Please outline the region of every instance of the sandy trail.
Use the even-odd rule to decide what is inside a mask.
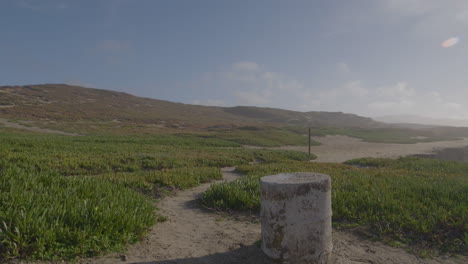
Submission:
[[[205,184],[192,189],[178,192],[176,196],[163,199],[158,205],[162,213],[170,218],[167,222],[156,224],[150,232],[145,240],[129,247],[125,253],[119,254],[113,254],[98,258],[82,260],[81,263],[102,263],[107,264],[116,263],[153,264],[217,264],[221,263],[270,264],[276,263],[267,258],[255,243],[261,236],[259,223],[244,220],[240,221],[204,210],[198,205],[197,200],[201,192],[207,189],[210,184]],[[442,263],[446,264],[459,263],[467,263],[468,258],[451,259],[447,258],[422,259],[408,253],[404,249],[395,248],[341,231],[334,230],[333,237],[334,248],[333,263],[338,264],[381,263],[395,264],[426,263],[431,264]],[[234,172],[234,168],[226,168],[222,170],[226,181],[233,180],[241,176]]]
[[[433,142],[410,144],[371,143],[362,141],[362,140],[345,136],[327,136],[325,137],[314,137],[313,139],[323,144],[321,145],[311,147],[311,152],[317,155],[319,157],[314,161],[321,162],[338,162],[340,163],[352,159],[366,157],[379,157],[396,158],[400,156],[404,156],[416,154],[429,154],[437,149],[453,147],[463,147],[468,146],[468,140],[467,138],[457,141],[449,141]],[[287,146],[279,148],[281,149],[297,150],[307,152],[309,148],[306,146]]]
[[[160,209],[160,213],[168,217],[168,221],[156,224],[142,242],[130,246],[125,253],[126,263],[235,263],[270,263],[254,244],[260,237],[260,226],[250,221],[238,221],[212,213],[200,207],[197,200],[200,194],[210,186],[209,183],[187,190],[178,192],[175,196],[165,198],[157,205]],[[123,263],[121,254],[113,254],[104,257],[83,261],[83,263],[115,263],[119,261]],[[234,168],[223,168],[224,180],[215,182],[231,181],[241,176],[234,172]],[[245,262],[250,259],[255,262]]]

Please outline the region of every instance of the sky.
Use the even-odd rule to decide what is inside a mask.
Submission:
[[[226,106],[244,105],[279,108],[301,111],[338,111],[368,116],[403,115],[409,114],[440,118],[468,119],[468,36],[468,1],[464,0],[252,0],[79,0],[0,0],[0,85],[16,85],[54,83],[64,83],[126,92],[134,95],[191,104]]]

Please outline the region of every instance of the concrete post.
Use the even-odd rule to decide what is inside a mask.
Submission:
[[[331,181],[329,175],[314,173],[289,173],[263,177],[260,180],[261,200],[262,248],[265,254],[274,259],[278,259],[291,264],[331,264],[332,240],[331,218],[332,214],[331,205]]]

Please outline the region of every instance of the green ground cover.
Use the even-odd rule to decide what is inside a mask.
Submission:
[[[466,169],[459,164],[420,159],[386,160],[365,159],[352,161],[352,165],[372,168],[358,168],[341,164],[325,164],[302,162],[311,159],[305,153],[292,151],[242,148],[242,144],[267,147],[307,144],[306,129],[298,127],[270,128],[243,127],[234,129],[219,129],[170,134],[78,136],[74,137],[33,133],[0,127],[0,260],[10,258],[43,259],[72,259],[79,256],[92,256],[119,249],[141,238],[154,222],[165,219],[155,214],[154,198],[163,195],[166,189],[186,189],[223,176],[219,168],[227,166],[238,166],[238,170],[250,175],[232,183],[213,186],[204,196],[205,205],[219,209],[232,210],[259,209],[258,177],[288,171],[316,171],[331,174],[334,182],[334,223],[351,223],[366,227],[377,236],[389,236],[404,243],[423,243],[449,251],[466,251],[467,240],[466,225],[467,192]],[[260,161],[264,164],[248,165],[251,161]],[[384,141],[389,139],[381,135]]]
[[[150,200],[142,195],[120,185],[114,184],[109,181],[92,177],[67,177],[53,173],[22,169],[12,166],[8,168],[2,167],[0,174],[0,253],[4,258],[15,257],[29,257],[33,259],[58,259],[66,257],[95,255],[101,252],[121,249],[125,244],[134,242],[141,238],[146,232],[147,228],[156,222],[157,218],[154,213],[154,208]]]
[[[0,132],[0,260],[11,258],[44,259],[72,259],[79,256],[91,256],[118,249],[141,238],[152,224],[163,218],[156,215],[152,200],[148,196],[159,197],[166,186],[182,189],[192,187],[211,180],[222,178],[220,168],[226,166],[244,165],[256,160],[268,163],[290,160],[306,160],[310,158],[304,153],[289,151],[258,149],[244,149],[236,141],[196,135],[181,134],[142,136],[80,136],[74,137],[21,132],[3,128]]]
[[[231,141],[243,145],[250,145],[268,147],[277,147],[287,145],[303,146],[308,144],[307,137],[307,128],[301,127],[283,127],[279,128],[267,127],[256,127],[246,126],[235,129],[225,130],[216,130],[212,137]],[[311,145],[319,145],[319,142],[311,140]]]
[[[402,158],[397,160],[368,158],[348,162],[369,168],[359,168],[343,164],[299,162],[295,161],[266,164],[245,165],[239,166],[237,170],[247,175],[233,182],[213,185],[202,195],[202,201],[207,207],[230,211],[241,210],[249,210],[258,211],[260,206],[259,189],[259,177],[288,172],[316,172],[328,174],[332,177],[333,222],[337,226],[358,226],[377,237],[395,242],[451,252],[468,253],[468,179],[468,164],[417,158]]]

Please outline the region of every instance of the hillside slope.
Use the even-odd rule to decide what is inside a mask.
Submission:
[[[0,118],[46,122],[118,122],[166,127],[204,128],[218,126],[273,125],[331,126],[338,127],[382,127],[384,123],[377,122],[371,119],[351,114],[324,112],[301,112],[270,108],[250,107],[241,106],[235,107],[219,107],[192,105],[134,96],[126,93],[59,84],[46,84],[42,85],[12,86],[0,86]]]
[[[468,120],[459,119],[443,118],[435,118],[422,116],[412,115],[395,115],[391,116],[387,116],[373,117],[373,119],[381,122],[397,124],[411,124],[424,126],[431,127],[429,126],[435,127],[440,126],[463,127],[468,127]]]

